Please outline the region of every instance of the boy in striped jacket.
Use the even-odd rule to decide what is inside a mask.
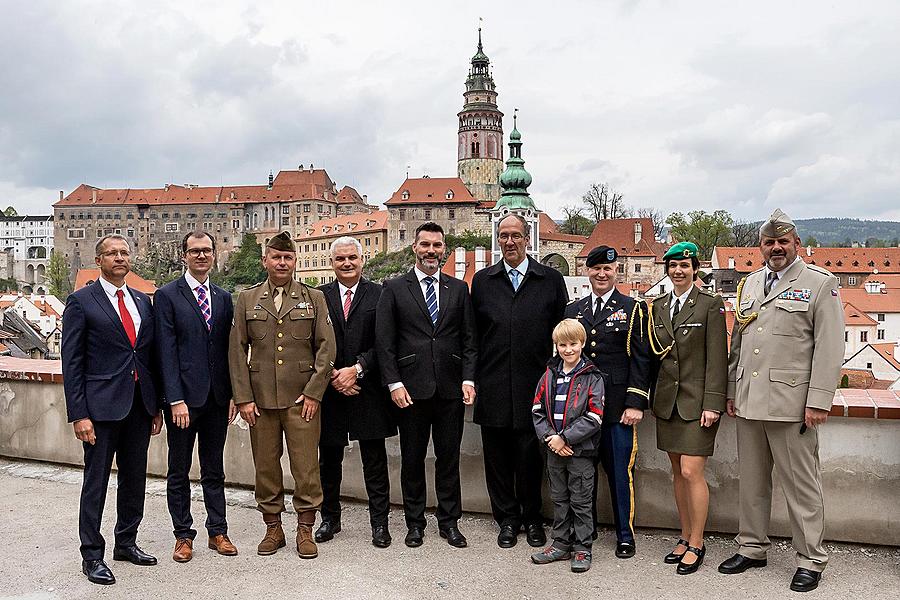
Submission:
[[[584,328],[576,319],[564,319],[554,329],[552,335],[557,352],[538,384],[532,410],[533,421],[537,437],[549,447],[547,466],[551,498],[554,504],[553,543],[545,549],[532,555],[532,561],[539,565],[571,558],[570,564],[572,572],[585,572],[591,567],[591,549],[594,531],[591,498],[594,487],[594,457],[598,450],[603,411],[604,386],[601,374],[591,361],[581,357],[587,335]]]

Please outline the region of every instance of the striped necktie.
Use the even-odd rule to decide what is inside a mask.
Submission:
[[[778,279],[778,274],[772,270],[768,275],[765,284],[764,291],[767,296],[771,291],[772,287],[774,286]]]
[[[349,315],[350,310],[352,302],[352,290],[348,289],[345,293],[345,300],[343,306],[343,313],[345,321],[346,321]]]
[[[437,298],[434,286],[435,281],[434,277],[429,276],[422,279],[427,283],[425,298],[426,303],[433,326],[436,325],[439,311],[437,302]]]
[[[211,310],[205,286],[200,284],[196,289],[198,304],[207,326],[208,331],[211,330]]]

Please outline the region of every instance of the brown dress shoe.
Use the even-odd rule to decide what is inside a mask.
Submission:
[[[298,515],[298,523],[296,539],[297,551],[300,558],[307,559],[312,559],[318,556],[317,546],[314,540],[313,535],[312,528],[315,522],[316,511],[304,511]]]
[[[209,537],[208,548],[216,551],[221,555],[230,556],[234,556],[238,554],[238,550],[225,533],[215,536]]]
[[[258,555],[272,555],[280,548],[286,546],[286,539],[282,528],[280,514],[276,515],[264,514],[263,517],[267,527],[265,536],[258,546]]]
[[[174,561],[182,563],[190,561],[192,558],[192,540],[189,538],[180,538],[176,540],[173,556]]]

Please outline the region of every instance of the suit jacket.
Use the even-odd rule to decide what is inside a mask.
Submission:
[[[154,337],[154,311],[148,295],[128,288],[141,316],[141,322],[133,348],[120,319],[99,280],[69,295],[63,315],[61,355],[68,421],[72,422],[85,418],[97,421],[118,421],[124,419],[132,408],[136,385],[139,386],[144,407],[150,416],[159,414],[160,400],[157,395],[157,376]],[[135,382],[135,371],[139,378]]]
[[[514,291],[502,261],[476,273],[472,283],[472,301],[478,337],[479,358],[476,378],[478,393],[474,409],[474,421],[484,426],[529,429],[533,427],[531,409],[535,387],[543,374],[553,351],[552,330],[563,317],[568,298],[565,283],[561,274],[529,257],[527,270],[521,281],[518,290]]]
[[[437,323],[433,326],[426,306],[423,292],[414,271],[410,271],[405,275],[386,281],[376,312],[376,345],[383,383],[402,382],[413,399],[428,399],[436,394],[442,398],[461,398],[463,380],[475,380],[477,356],[475,328],[471,302],[466,283],[439,272],[439,313]]]
[[[613,290],[609,301],[598,315],[594,315],[590,295],[567,305],[565,318],[576,318],[586,328],[587,338],[585,353],[606,376],[606,402],[604,410],[604,424],[618,423],[626,408],[647,409],[649,400],[650,366],[649,344],[646,331],[647,308],[640,302]]]
[[[741,333],[737,319],[732,334],[727,397],[734,398],[736,414],[747,419],[777,421],[803,421],[806,407],[831,410],[844,353],[844,319],[837,278],[825,269],[807,264],[801,259],[788,267],[768,295],[764,293],[765,269],[758,270],[747,276],[737,301],[741,315],[759,314]]]
[[[293,407],[301,394],[312,399],[321,400],[328,385],[335,357],[335,339],[323,293],[291,279],[284,287],[285,294],[280,311],[276,310],[268,280],[241,292],[236,303],[229,347],[229,366],[235,404],[254,402],[262,409],[283,409]]]
[[[343,313],[343,301],[337,281],[318,287],[324,294],[335,333],[336,348],[335,369],[339,369],[359,363],[363,370],[362,378],[357,380],[360,390],[358,395],[346,396],[338,392],[330,385],[326,388],[322,409],[322,426],[320,443],[324,445],[346,445],[348,438],[357,440],[381,439],[395,435],[398,431],[393,416],[393,405],[381,380],[375,344],[376,307],[382,292],[382,286],[362,278],[353,297],[347,320]]]
[[[227,404],[232,396],[228,362],[228,346],[233,314],[232,295],[210,282],[210,301],[212,316],[211,329],[208,328],[193,292],[183,276],[157,290],[155,297],[156,323],[156,336],[162,380],[167,403],[183,401],[191,408],[199,408],[205,405],[211,392],[216,404],[221,406]]]
[[[673,320],[670,316],[672,295],[668,294],[652,303],[652,334],[663,349],[673,343],[669,352],[657,360],[658,373],[653,398],[653,412],[659,418],[670,419],[676,407],[681,418],[687,421],[699,420],[703,410],[725,411],[725,394],[727,382],[727,340],[723,300],[694,286],[688,296],[687,301]]]

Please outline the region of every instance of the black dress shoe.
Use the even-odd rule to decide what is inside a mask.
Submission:
[[[689,546],[678,565],[675,572],[680,575],[687,575],[696,572],[700,567],[703,561],[705,554],[705,545],[700,548]],[[688,564],[683,561],[683,557],[688,555],[688,553],[698,556],[695,562]]]
[[[803,568],[797,568],[790,585],[790,590],[798,592],[806,592],[811,591],[817,588],[822,573]]]
[[[678,554],[673,551],[664,557],[664,563],[669,564],[675,564],[679,563],[681,559],[684,555],[684,553]],[[682,545],[689,548],[689,542],[686,540],[680,538],[675,546]]]
[[[739,554],[735,554],[730,558],[722,562],[718,568],[718,572],[725,574],[735,574],[742,573],[750,568],[758,568],[767,566],[767,559],[752,559]]]
[[[423,544],[424,532],[422,528],[418,527],[410,527],[404,541],[405,545],[409,547],[418,547]]]
[[[502,525],[497,540],[498,546],[502,548],[509,548],[514,547],[517,543],[517,529],[512,525]]]
[[[83,560],[82,565],[82,570],[90,582],[102,585],[109,585],[113,584],[117,581],[111,571],[103,560]]]
[[[624,559],[632,558],[635,554],[635,546],[634,542],[618,542],[616,546],[615,555],[617,558]]]
[[[389,532],[388,526],[386,525],[379,525],[372,528],[372,544],[377,547],[382,548],[386,548],[390,546],[392,542],[392,538]]]
[[[126,561],[136,565],[145,566],[152,566],[157,564],[157,559],[151,555],[144,552],[134,544],[133,546],[115,547],[113,551],[113,559],[117,561]]]
[[[341,531],[341,525],[339,520],[332,520],[323,520],[321,524],[315,533],[315,541],[319,543],[330,541],[335,537],[333,536]]]
[[[526,526],[526,538],[529,545],[533,547],[543,547],[547,541],[546,535],[542,523],[531,523]]]
[[[446,539],[449,545],[459,548],[467,547],[467,541],[465,537],[456,526],[452,526],[440,530],[439,533],[441,537]]]

